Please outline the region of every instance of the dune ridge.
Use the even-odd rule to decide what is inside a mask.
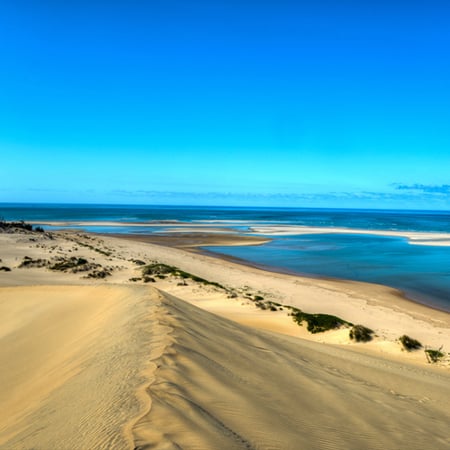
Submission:
[[[181,448],[226,449],[400,449],[447,448],[450,443],[448,432],[448,373],[438,374],[419,369],[405,371],[405,367],[394,362],[382,361],[341,349],[245,327],[203,311],[172,296],[164,295],[163,303],[168,312],[160,319],[172,329],[173,342],[157,362],[156,380],[148,387],[152,403],[149,414],[143,416],[134,428],[136,446],[140,449],[176,449]]]
[[[108,286],[44,286],[0,288],[0,310],[3,318],[5,313],[15,318],[14,323],[1,336],[0,361],[2,369],[0,377],[0,397],[2,405],[0,413],[0,448],[69,449],[86,449],[133,448],[130,422],[144,409],[148,409],[149,399],[139,393],[148,385],[152,369],[151,354],[159,349],[154,337],[160,340],[165,336],[155,320],[158,294],[146,287]]]

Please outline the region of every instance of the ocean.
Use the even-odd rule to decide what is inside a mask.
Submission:
[[[270,234],[271,242],[260,246],[206,247],[208,251],[241,259],[256,265],[303,275],[355,280],[382,284],[402,290],[410,299],[450,312],[450,247],[410,244],[407,238],[366,234],[353,234],[352,230],[398,231],[437,233],[450,233],[450,211],[411,211],[279,208],[183,207],[171,206],[4,204],[0,204],[0,218],[7,220],[18,220],[42,222],[83,222],[82,225],[67,224],[71,228],[79,228],[90,232],[149,234],[176,227],[177,222],[189,222],[193,224],[207,224],[213,227],[226,226],[244,234],[252,234],[251,227],[298,226],[329,228],[347,228],[349,233],[335,234],[325,232],[321,234],[295,235]],[[105,222],[121,222],[121,226],[110,226]],[[54,227],[43,226],[49,230]]]

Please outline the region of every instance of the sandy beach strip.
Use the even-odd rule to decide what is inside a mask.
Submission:
[[[185,249],[195,250],[199,247],[208,246],[216,246],[220,245],[227,246],[242,246],[261,245],[270,241],[272,239],[262,237],[246,235],[239,235],[231,233],[217,233],[203,232],[199,230],[196,233],[177,230],[169,233],[141,234],[101,234],[105,237],[112,237],[129,240],[173,247]]]
[[[450,315],[405,300],[396,290],[372,284],[311,279],[269,272],[181,249],[133,240],[84,233],[60,232],[49,235],[36,233],[13,235],[0,234],[0,263],[12,270],[0,272],[0,366],[0,395],[1,405],[0,448],[73,449],[98,448],[129,449],[310,449],[446,449],[450,444],[448,425],[450,421],[450,370],[447,359],[439,364],[428,364],[423,351],[404,352],[397,338],[405,333],[434,348],[450,349]],[[377,335],[367,344],[351,342],[346,328],[313,335],[294,323],[285,311],[259,310],[252,299],[256,295],[307,311],[329,313],[371,327]],[[82,258],[109,270],[107,278],[89,278],[85,272],[54,271],[49,264],[39,267],[19,268],[25,259],[57,261],[61,258]],[[171,265],[219,284],[215,286],[169,276],[146,285],[140,278],[142,265],[157,261]]]
[[[249,232],[266,236],[275,235],[287,236],[290,235],[325,234],[356,234],[401,237],[407,238],[410,244],[419,245],[446,246],[450,246],[450,233],[422,232],[403,231],[383,230],[374,230],[356,229],[332,227],[312,227],[288,225],[278,226],[251,226]]]
[[[409,243],[416,245],[450,246],[450,233],[440,232],[428,232],[360,229],[333,227],[314,227],[291,225],[268,225],[256,224],[250,221],[206,221],[186,222],[166,221],[142,222],[97,221],[31,221],[31,223],[56,227],[79,227],[96,226],[119,227],[123,226],[140,228],[145,227],[159,229],[163,229],[163,233],[171,234],[186,233],[206,233],[237,234],[241,236],[262,235],[269,241],[271,236],[282,236],[312,234],[360,234],[399,237],[407,238]],[[238,231],[232,227],[237,226],[249,228],[245,231],[241,229]]]

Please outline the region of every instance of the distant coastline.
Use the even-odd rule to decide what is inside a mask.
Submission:
[[[196,207],[108,205],[10,205],[6,208],[0,205],[0,215],[8,219],[23,219],[51,230],[62,229],[75,229],[107,235],[128,236],[165,245],[211,252],[217,256],[238,260],[249,265],[282,272],[318,278],[354,280],[386,285],[398,289],[414,301],[445,311],[450,311],[450,274],[446,271],[450,264],[450,234],[448,228],[450,213],[441,211],[398,211],[333,209]]]

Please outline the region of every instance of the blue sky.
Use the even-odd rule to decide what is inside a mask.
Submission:
[[[63,202],[342,207],[450,209],[450,28],[447,21],[450,9],[444,2],[394,1],[189,1],[40,1],[0,0],[0,202]]]

